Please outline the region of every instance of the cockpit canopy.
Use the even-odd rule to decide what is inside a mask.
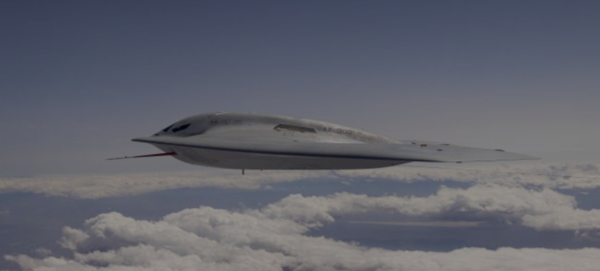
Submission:
[[[153,136],[158,136],[165,135],[179,137],[185,137],[195,135],[202,134],[207,131],[210,127],[210,118],[216,114],[200,114],[180,120],[168,126],[155,134]]]
[[[177,122],[163,129],[159,132],[153,135],[157,136],[163,134],[178,134],[188,129],[193,124],[190,122],[185,123]],[[188,134],[189,136],[189,133],[185,133]]]

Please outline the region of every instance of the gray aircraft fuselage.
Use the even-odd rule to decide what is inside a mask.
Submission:
[[[196,115],[182,119],[149,137],[136,138],[132,141],[150,143],[165,152],[161,154],[140,156],[140,157],[170,155],[181,161],[196,165],[235,169],[358,169],[387,167],[412,162],[464,162],[535,159],[528,156],[496,150],[463,147],[441,143],[409,140],[399,141],[357,129],[323,121],[274,115],[244,113],[216,112]]]

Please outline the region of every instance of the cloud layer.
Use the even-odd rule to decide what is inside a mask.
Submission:
[[[243,177],[239,171],[210,169],[204,168],[191,172],[178,172],[107,175],[52,175],[21,178],[8,177],[0,178],[0,191],[19,191],[80,198],[99,198],[132,195],[164,190],[181,188],[213,187],[247,189],[256,189],[278,183],[309,179],[326,178],[337,178],[343,181],[358,179],[384,179],[405,182],[411,182],[424,180],[500,184],[507,186],[531,186],[545,188],[574,189],[592,189],[600,187],[600,164],[543,164],[496,165],[441,168],[430,168],[402,166],[370,170],[332,171],[248,171]]]
[[[519,224],[539,230],[600,230],[600,209],[587,210],[577,209],[576,199],[549,189],[535,190],[513,187],[505,187],[493,185],[476,185],[467,189],[456,189],[443,187],[438,190],[437,194],[426,197],[398,197],[394,196],[374,197],[345,193],[338,193],[323,197],[306,197],[297,194],[288,196],[280,201],[269,205],[263,209],[262,213],[271,217],[289,219],[307,226],[320,226],[325,223],[333,222],[336,216],[354,214],[379,212],[404,215],[412,217],[434,219],[454,218],[458,217],[475,221],[484,220],[514,224]]]
[[[596,270],[600,263],[600,249],[590,248],[571,250],[557,250],[538,248],[502,248],[495,250],[479,248],[465,248],[448,252],[400,251],[364,247],[321,237],[307,236],[310,230],[335,221],[337,216],[370,212],[388,212],[418,217],[450,218],[457,214],[479,220],[504,220],[542,230],[598,229],[599,216],[596,210],[588,211],[576,209],[574,198],[546,189],[537,191],[515,188],[479,185],[466,189],[441,188],[437,194],[427,197],[371,197],[346,193],[339,193],[322,197],[308,197],[293,195],[259,209],[231,211],[206,207],[187,209],[167,215],[158,221],[137,220],[115,212],[102,214],[88,220],[82,229],[64,227],[61,245],[73,251],[73,258],[49,257],[39,258],[22,255],[6,257],[19,264],[24,270],[246,270]]]
[[[285,182],[326,176],[327,172],[295,171],[277,171],[261,173],[257,171],[255,174],[248,173],[242,176],[240,171],[208,169],[204,168],[197,171],[183,172],[146,173],[91,175],[46,175],[30,177],[10,177],[0,178],[0,191],[11,192],[30,192],[58,196],[90,199],[143,194],[151,192],[181,188],[193,188],[212,187],[246,189],[258,189],[267,184]]]
[[[339,171],[340,176],[349,176],[379,178],[408,182],[421,180],[452,181],[476,183],[485,183],[500,184],[512,186],[531,186],[562,189],[591,189],[600,187],[600,164],[590,163],[569,164],[563,163],[532,163],[522,162],[520,163],[506,163],[502,164],[494,163],[475,164],[454,166],[446,164],[431,164],[409,165],[372,170],[356,171]]]

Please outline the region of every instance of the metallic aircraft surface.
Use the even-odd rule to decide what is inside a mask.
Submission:
[[[469,162],[537,159],[529,156],[499,150],[464,147],[442,143],[411,140],[395,140],[368,132],[327,122],[300,118],[272,115],[247,113],[217,112],[196,115],[182,119],[149,137],[134,138],[133,141],[152,144],[165,153],[116,158],[115,159],[157,156],[172,156],[181,161],[192,164],[206,166],[235,169],[357,169],[387,167],[412,162],[452,162],[456,163]]]

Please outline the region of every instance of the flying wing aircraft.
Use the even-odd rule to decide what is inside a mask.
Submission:
[[[131,139],[137,142],[150,143],[164,152],[162,153],[127,157],[113,158],[109,160],[117,159],[162,156],[172,156],[179,160],[190,164],[232,169],[358,169],[388,167],[413,162],[451,162],[455,163],[489,161],[526,160],[535,158],[498,149],[484,149],[459,146],[441,143],[412,140],[395,140],[368,132],[327,122],[285,116],[247,113],[217,112],[196,115],[180,120],[151,136]]]

